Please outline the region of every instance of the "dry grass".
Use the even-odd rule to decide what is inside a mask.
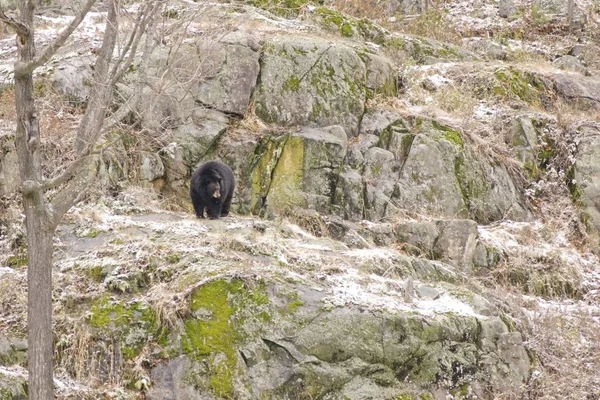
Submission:
[[[43,172],[47,176],[55,175],[65,168],[74,157],[73,144],[78,124],[83,112],[82,108],[74,106],[48,85],[41,84],[36,87],[36,105],[39,115],[41,142],[41,147],[44,164]],[[3,91],[0,97],[0,119],[16,122],[16,115],[14,89],[10,88]]]
[[[493,286],[510,287],[524,293],[549,299],[554,298],[581,298],[584,292],[582,275],[578,267],[565,262],[557,254],[544,257],[520,254],[512,256],[495,267],[492,273],[494,279]]]
[[[297,225],[307,232],[314,236],[321,237],[325,237],[329,236],[329,230],[322,216],[316,211],[297,208],[283,214],[285,219],[292,223]]]
[[[24,274],[16,274],[3,274],[0,280],[0,303],[3,307],[0,307],[0,332],[17,337],[21,337],[25,336],[27,329],[26,325],[27,317],[27,291],[26,278]]]
[[[558,309],[549,311],[539,310],[535,311],[532,317],[527,321],[526,328],[528,338],[525,344],[535,355],[539,364],[539,374],[534,373],[528,385],[528,399],[590,399],[600,399],[600,345],[600,323],[597,316],[593,316],[584,309],[573,311],[567,311]]]
[[[183,319],[186,318],[189,312],[189,306],[184,297],[176,294],[170,291],[167,284],[161,283],[153,286],[148,293],[146,299],[150,304],[156,317],[156,322],[163,330],[179,330],[183,325]]]
[[[444,85],[435,91],[432,96],[436,104],[445,111],[451,113],[453,117],[464,119],[473,115],[473,112],[479,101],[469,93],[461,90],[452,85]]]
[[[0,89],[0,119],[10,121],[16,121],[15,96],[14,89],[10,88],[6,88],[4,89]]]
[[[331,4],[331,6],[343,13],[359,18],[368,18],[376,21],[385,18],[387,13],[386,10],[385,3],[377,0],[334,0]]]
[[[452,22],[441,9],[431,9],[414,17],[399,18],[396,22],[386,24],[389,28],[399,32],[425,37],[448,43],[460,44],[461,36],[455,26]]]

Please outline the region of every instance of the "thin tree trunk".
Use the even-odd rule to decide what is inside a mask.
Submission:
[[[569,28],[569,32],[572,32],[573,28],[573,23],[574,23],[573,19],[574,9],[574,0],[568,0],[568,3],[567,16]]]
[[[29,380],[28,393],[30,400],[53,400],[53,351],[52,318],[52,251],[54,229],[46,224],[47,218],[35,215],[36,211],[29,203],[26,207],[26,220],[28,247],[28,359]],[[26,204],[32,201],[25,201]]]
[[[53,43],[47,46],[40,57],[35,58],[34,12],[39,0],[20,0],[20,20],[8,17],[0,7],[0,22],[7,24],[17,32],[17,43],[18,55],[14,70],[14,80],[17,125],[15,139],[22,185],[23,203],[26,221],[28,272],[28,363],[29,377],[28,396],[30,400],[53,400],[53,342],[52,319],[52,260],[54,232],[62,217],[85,191],[95,174],[93,157],[88,157],[101,132],[109,99],[116,82],[126,71],[135,54],[139,40],[157,11],[159,3],[148,3],[141,12],[134,31],[112,72],[110,68],[117,40],[119,0],[107,0],[107,22],[102,46],[95,66],[94,81],[86,113],[77,133],[76,148],[79,157],[64,174],[51,179],[43,179],[40,155],[40,140],[39,123],[33,95],[33,70],[47,62],[64,43],[81,22],[96,0],[86,0],[81,10],[68,27],[64,29]],[[60,185],[64,185],[54,196],[51,202],[45,199],[44,192]]]
[[[23,195],[23,202],[26,221],[28,260],[28,359],[29,381],[28,392],[30,400],[53,400],[53,347],[52,324],[52,244],[54,227],[50,225],[42,190],[35,190]],[[23,182],[39,182],[41,178],[41,165],[39,151],[40,140],[38,115],[34,102],[32,73],[22,71],[19,67],[33,60],[35,56],[33,17],[35,6],[35,0],[24,0],[20,6],[21,21],[26,26],[19,34],[17,39],[18,55],[18,62],[15,66],[15,97],[17,121],[15,143],[18,154],[20,175]]]

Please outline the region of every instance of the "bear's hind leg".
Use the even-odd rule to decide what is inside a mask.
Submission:
[[[228,216],[230,207],[231,205],[233,193],[230,193],[225,199],[223,203],[220,215],[221,217],[225,217]]]

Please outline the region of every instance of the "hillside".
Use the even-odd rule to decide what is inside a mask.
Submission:
[[[570,27],[565,2],[500,0],[424,2],[326,0],[322,2],[263,0],[228,2],[169,1],[114,96],[113,109],[127,103],[129,113],[113,118],[97,166],[98,182],[68,214],[56,232],[54,258],[55,389],[60,399],[492,399],[600,399],[600,260],[600,3],[596,0],[577,0]],[[14,134],[14,95],[11,74],[17,51],[13,35],[0,29],[0,399],[26,399],[26,252]],[[62,170],[74,156],[69,150],[89,96],[89,81],[105,14],[101,3],[53,60],[35,73],[46,176]],[[220,158],[233,168],[236,181],[232,215],[216,220],[196,219],[189,198],[189,177],[199,163]],[[58,0],[45,5],[36,20],[38,50],[52,41],[73,12]]]

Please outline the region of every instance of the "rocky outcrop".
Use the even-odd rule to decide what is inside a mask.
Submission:
[[[294,206],[307,207],[320,210],[327,210],[331,205],[331,200],[347,150],[347,140],[345,131],[339,125],[320,129],[314,129],[306,128],[298,132],[279,137],[266,137],[259,145],[255,155],[255,161],[251,177],[252,187],[251,210],[256,213],[266,209],[270,203],[277,210],[291,210]]]
[[[55,62],[57,64],[51,74],[49,79],[51,84],[56,90],[64,95],[69,100],[75,103],[84,104],[88,101],[89,91],[93,70],[93,66],[95,62],[95,57],[89,55],[87,56],[71,56]]]
[[[97,213],[99,230],[90,235],[86,217],[77,215],[70,225],[60,226],[58,235],[63,245],[57,264],[56,284],[63,289],[57,307],[71,307],[73,315],[84,313],[78,322],[85,333],[86,346],[77,353],[83,374],[106,382],[121,376],[129,386],[144,391],[149,399],[296,398],[314,397],[359,399],[407,396],[446,396],[459,391],[487,400],[510,393],[519,396],[531,370],[521,334],[505,322],[505,316],[493,297],[457,285],[468,271],[463,264],[476,243],[477,227],[473,221],[434,221],[431,231],[436,231],[432,249],[444,262],[406,254],[389,248],[375,248],[371,238],[396,233],[390,226],[373,224],[355,225],[368,248],[353,248],[331,239],[314,237],[297,226],[233,217],[219,221],[200,221],[174,213],[147,213],[128,215],[122,204],[117,212]],[[73,277],[100,287],[86,307],[78,308],[73,301],[80,296],[80,285],[70,285]],[[66,339],[59,350],[58,367],[65,368],[72,364],[78,335],[72,342]],[[143,356],[152,361],[145,373],[128,361]],[[407,224],[397,232],[418,232]],[[104,261],[99,263],[95,254],[102,251]]]
[[[565,99],[573,102],[581,108],[586,109],[596,109],[600,108],[600,81],[594,78],[587,77],[583,77],[577,74],[555,74],[553,78],[554,82],[554,87],[557,93]]]
[[[287,126],[304,125],[316,125],[320,126],[339,125],[343,127],[349,136],[357,136],[360,119],[363,113],[367,93],[366,66],[355,51],[343,45],[315,38],[293,36],[291,37],[278,37],[263,43],[263,54],[261,63],[260,82],[256,91],[255,100],[256,114],[266,122]]]
[[[203,67],[207,70],[206,76],[193,91],[194,99],[201,104],[223,112],[242,116],[246,113],[252,92],[256,84],[260,69],[259,62],[258,44],[254,38],[239,32],[234,32],[224,36],[214,49],[210,49],[211,56],[206,59],[207,65]]]
[[[575,200],[581,204],[584,213],[587,217],[589,223],[594,230],[600,231],[600,166],[599,162],[600,158],[600,127],[596,124],[582,124],[576,129],[579,136],[579,142],[578,149],[573,166],[571,186],[571,192]]]

